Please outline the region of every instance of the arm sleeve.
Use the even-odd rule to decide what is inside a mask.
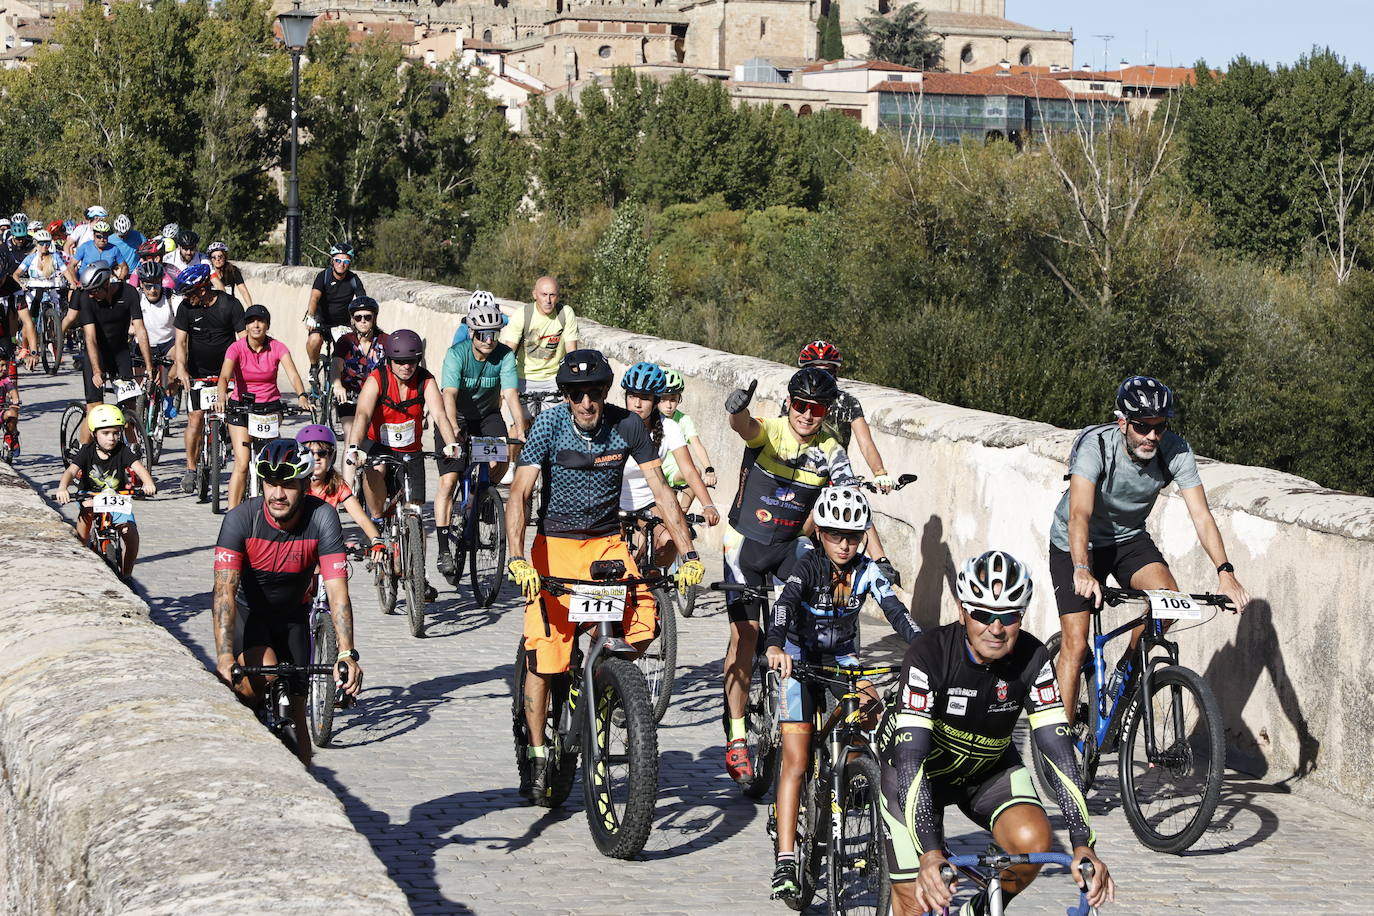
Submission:
[[[246,528],[242,521],[244,517],[243,513],[232,511],[225,515],[216,543],[214,558],[214,570],[239,570],[243,568],[246,549]]]
[[[1026,704],[1035,751],[1048,765],[1043,768],[1049,775],[1057,802],[1065,819],[1072,846],[1091,845],[1095,842],[1095,834],[1091,828],[1085,798],[1080,788],[1081,780],[1080,768],[1069,731],[1052,664],[1043,646],[1038,651],[1030,669],[1038,671],[1027,693]]]
[[[817,552],[813,551],[804,555],[800,561],[796,563],[785,583],[777,600],[774,604],[765,640],[765,647],[784,647],[790,620],[802,601],[811,558]]]
[[[312,285],[312,290],[316,290],[322,293],[326,290],[326,278],[330,268],[327,267],[317,275]]]
[[[563,335],[563,340],[572,339],[579,339],[579,331],[575,313],[571,307],[565,306],[566,318]]]
[[[857,477],[856,476],[846,450],[836,441],[834,451],[831,456],[830,465],[830,483],[833,484]]]
[[[759,425],[759,429],[757,434],[753,438],[746,440],[745,445],[749,448],[756,448],[765,444],[770,439],[770,423],[776,423],[776,419],[766,419],[755,416],[754,419]]]
[[[173,325],[174,329],[183,331],[189,334],[190,328],[190,324],[189,307],[177,307],[173,319]]]
[[[944,848],[941,812],[934,805],[930,782],[924,770],[924,762],[932,746],[932,720],[930,715],[939,691],[934,672],[927,663],[926,647],[935,645],[932,637],[915,643],[908,649],[902,672],[902,687],[897,701],[880,728],[879,753],[884,765],[882,771],[883,816],[894,839],[893,848],[900,860],[892,864],[894,876],[914,877],[919,868],[919,856],[929,850]],[[900,861],[903,850],[912,854],[909,861]]]
[[[542,466],[550,455],[554,412],[550,411],[542,412],[535,420],[527,434],[526,444],[519,452],[518,466]]]
[[[679,412],[677,422],[682,432],[684,439],[688,441],[698,438],[698,433],[694,421],[689,415]]]
[[[1104,433],[1086,435],[1080,443],[1069,468],[1069,475],[1083,477],[1095,483],[1101,479],[1103,472],[1102,456],[1104,449],[1099,446],[1106,444],[1095,440]],[[1116,440],[1110,440],[1113,448]]]
[[[914,640],[921,630],[893,590],[890,582],[873,561],[869,560],[864,570],[864,575],[868,583],[868,592],[879,605],[895,631],[909,644]]]
[[[141,304],[141,298],[134,289],[126,284],[122,284],[121,293],[128,303],[131,320],[142,320],[143,316]]]
[[[316,507],[312,521],[320,525],[318,542],[319,564],[322,577],[326,580],[347,577],[349,569],[338,512],[332,507],[322,502]]]
[[[441,388],[460,388],[461,377],[456,350],[456,344],[446,350],[440,374]]]
[[[651,462],[659,462],[659,456],[646,427],[642,420],[636,414],[628,414],[618,425],[622,435],[626,441],[628,450],[632,459],[638,464],[642,466]]]
[[[1179,490],[1200,486],[1202,482],[1193,450],[1187,441],[1179,437],[1177,450],[1169,457],[1168,466],[1175,482]]]
[[[94,306],[94,302],[93,298],[83,292],[79,308],[79,323],[83,326],[95,324]]]
[[[230,314],[233,330],[236,334],[245,330],[245,323],[244,319],[245,311],[240,301],[236,298],[231,297],[232,304]]]
[[[524,332],[523,315],[523,310],[517,310],[508,323],[502,330],[498,336],[498,340],[513,350],[517,348]]]

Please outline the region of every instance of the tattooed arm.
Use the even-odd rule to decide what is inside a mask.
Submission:
[[[213,624],[216,652],[216,674],[226,685],[233,686],[230,671],[235,662],[233,647],[236,622],[236,599],[241,573],[240,569],[218,568],[214,572],[213,615]]]
[[[346,577],[325,579],[325,586],[335,630],[338,649],[341,654],[354,648],[352,612]],[[341,659],[347,667],[349,677],[341,683],[348,694],[356,697],[361,688],[362,670],[357,661],[347,658]]]

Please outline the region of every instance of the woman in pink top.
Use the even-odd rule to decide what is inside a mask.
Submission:
[[[278,368],[283,367],[303,409],[309,409],[309,402],[304,392],[304,386],[287,347],[279,341],[268,336],[271,318],[267,308],[257,303],[244,311],[245,336],[233,342],[227,350],[219,378],[219,403],[226,405],[225,419],[234,448],[234,463],[230,481],[228,506],[231,510],[242,501],[248,475],[252,440],[274,439],[281,434],[281,396],[277,383]],[[228,385],[232,379],[235,390],[234,399],[228,397]]]

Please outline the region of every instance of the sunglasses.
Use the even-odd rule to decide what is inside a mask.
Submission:
[[[343,265],[347,265],[351,264],[351,259],[347,258],[336,258],[338,257],[332,259],[334,264]]]
[[[594,402],[603,401],[606,396],[608,388],[601,386],[572,386],[563,388],[562,393],[574,404],[580,403],[584,398],[588,398]]]
[[[798,398],[791,398],[791,408],[800,414],[809,414],[814,417],[823,417],[827,415],[829,409],[827,405]]]
[[[835,541],[842,541],[851,544],[858,544],[865,535],[861,532],[842,531],[822,528],[820,531],[825,538]]]
[[[375,316],[370,313],[360,313],[352,316],[352,320],[356,322],[366,321],[369,322],[375,321]]]
[[[149,292],[155,291],[161,289],[160,284],[154,283],[142,283],[139,287],[143,290]]]
[[[419,359],[411,358],[405,359],[392,359],[391,362],[393,365],[404,366],[415,366],[419,364]]]
[[[1128,425],[1139,435],[1146,436],[1154,432],[1162,436],[1164,432],[1168,431],[1170,425],[1167,421],[1156,424],[1151,424],[1141,420],[1133,420],[1128,420]]]
[[[495,340],[497,336],[497,332],[493,330],[476,331],[473,336],[477,340],[481,342],[491,342]]]
[[[98,240],[103,240],[108,239],[108,234],[103,234],[95,233],[94,238]]]
[[[1010,627],[1022,622],[1023,612],[1019,610],[996,612],[968,604],[962,604],[964,609],[974,621],[987,627],[999,622],[1006,627]]]
[[[308,450],[314,457],[327,457],[333,455],[335,451],[334,447],[308,448]]]

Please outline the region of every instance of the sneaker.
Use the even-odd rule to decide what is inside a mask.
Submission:
[[[753,777],[752,765],[749,757],[746,739],[741,738],[732,740],[727,743],[725,756],[727,772],[734,781],[742,783],[750,781]]]
[[[426,579],[425,583],[424,594],[424,599],[426,603],[434,602],[438,596],[438,591]]]
[[[186,494],[190,494],[194,491],[196,479],[196,470],[193,468],[186,468],[181,479],[180,486],[181,491]]]
[[[444,550],[439,552],[437,560],[437,566],[440,573],[446,577],[451,579],[454,575],[456,571],[456,563],[451,552]]]
[[[778,859],[772,879],[772,887],[770,899],[780,899],[788,901],[796,898],[800,891],[799,884],[797,863],[795,859]]]
[[[518,794],[536,804],[546,797],[548,788],[548,763],[550,758],[546,756],[542,758],[529,758],[528,777],[521,784]]]

